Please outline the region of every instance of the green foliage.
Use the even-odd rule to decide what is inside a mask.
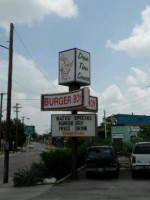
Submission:
[[[45,173],[46,173],[48,177],[54,177],[58,179],[61,178],[69,173],[70,173],[71,169],[71,151],[68,149],[55,149],[57,150],[53,150],[41,153],[41,159],[44,164],[45,168]]]
[[[131,143],[127,143],[126,141],[126,143],[119,139],[115,139],[112,144],[115,150],[115,152],[119,154],[119,156],[125,156],[129,157],[132,150],[133,144]]]
[[[24,169],[20,169],[16,172],[14,174],[13,179],[14,187],[30,186],[37,185],[38,182],[42,181],[43,178],[41,177],[39,173],[40,171],[36,169],[38,169],[39,169],[39,165],[38,168],[35,165],[33,168],[33,165],[30,169],[26,168]]]
[[[42,182],[43,180],[46,176],[46,175],[43,163],[39,162],[41,163],[36,164],[38,163],[33,163],[30,168],[19,169],[19,170],[14,173],[13,178],[14,187],[30,186],[37,185],[38,182]]]
[[[141,128],[139,133],[138,136],[144,141],[150,141],[150,125],[147,125],[139,127]]]
[[[105,118],[107,119],[103,118],[103,122],[98,126],[98,135],[99,137],[104,139],[105,137],[105,123],[106,121],[107,132],[107,136],[110,137],[111,135],[111,125],[112,121],[111,123],[111,117],[110,117]]]
[[[25,142],[26,138],[26,135],[24,133],[24,127],[23,123],[20,123],[22,122],[18,119],[17,121],[18,125],[18,146],[21,147],[22,147]],[[13,148],[13,142],[17,141],[16,140],[16,119],[12,120],[10,120],[10,131],[11,133],[9,138],[10,144],[10,150],[14,149]],[[6,133],[6,121],[2,121],[2,134],[0,139],[4,138],[4,134]]]
[[[26,169],[21,169],[16,172],[15,173],[13,177],[14,186],[16,187],[29,186],[35,185],[39,182],[41,182],[45,179],[43,178],[49,178],[54,177],[57,179],[59,179],[67,175],[71,172],[72,159],[71,150],[69,149],[55,149],[57,150],[53,150],[44,152],[41,153],[41,163],[37,164],[32,164],[32,165],[29,169],[25,168]],[[82,166],[84,162],[85,154],[86,150],[83,148],[82,148],[78,150],[78,167]]]
[[[132,149],[133,144],[131,143],[126,143],[119,139],[115,139],[112,143],[111,138],[112,137],[108,137],[105,139],[106,138],[95,137],[93,138],[87,138],[82,144],[82,150],[83,148],[85,152],[87,148],[91,146],[98,145],[113,145],[114,148],[116,152],[120,152],[121,154],[119,155],[129,156],[130,153]]]
[[[41,153],[41,163],[37,164],[33,164],[29,169],[22,169],[15,173],[13,177],[14,185],[16,187],[28,186],[35,185],[39,182],[42,182],[44,178],[49,178],[54,177],[57,179],[59,179],[65,176],[71,172],[72,160],[72,156],[71,149],[69,148],[67,149],[54,149],[47,151]],[[122,152],[122,155],[128,156],[131,149],[132,149],[132,145],[127,143],[125,143],[121,140],[114,140],[113,144],[111,141],[111,138],[104,139],[97,137],[94,138],[90,137],[79,141],[79,145],[77,151],[78,158],[77,163],[78,161],[77,166],[79,167],[84,165],[86,150],[87,152],[87,148],[93,145],[102,145],[109,144],[114,146],[116,152]]]

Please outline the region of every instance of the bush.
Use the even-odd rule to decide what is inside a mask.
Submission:
[[[54,177],[58,179],[59,179],[71,172],[71,151],[68,149],[57,149],[55,150],[41,153],[41,159],[44,165],[45,169],[45,173],[46,173],[48,177]]]
[[[49,178],[54,177],[57,179],[59,179],[67,175],[71,172],[72,159],[71,150],[69,149],[55,149],[57,150],[53,150],[41,153],[41,163],[37,164],[32,164],[30,168],[21,169],[14,173],[13,180],[15,188],[16,187],[28,186],[37,185],[38,182],[42,182],[44,179],[45,178]],[[84,164],[85,152],[84,148],[80,148],[78,151],[78,167],[79,167]]]
[[[18,171],[14,173],[13,178],[14,187],[30,186],[37,185],[38,182],[42,182],[43,180],[46,176],[44,169],[44,167],[42,163],[38,163],[40,164],[32,164],[30,168],[19,169]]]

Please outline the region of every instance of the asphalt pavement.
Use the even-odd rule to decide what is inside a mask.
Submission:
[[[31,187],[14,188],[11,182],[8,184],[0,184],[0,200],[4,200],[8,199],[15,200],[93,200],[100,200],[98,199],[105,200],[149,200],[150,188],[149,190],[150,181],[150,177],[144,177],[137,179],[132,179],[131,173],[130,169],[124,168],[126,169],[121,169],[119,179],[110,178],[109,176],[105,178],[103,177],[95,177],[92,179],[87,179],[85,176],[85,171],[83,170],[80,172],[78,180],[68,180],[60,184],[53,185],[42,185]]]
[[[53,185],[41,185],[29,187],[23,187],[19,188],[17,187],[13,187],[13,185],[12,181],[8,181],[10,182],[6,184],[0,184],[0,200],[28,200],[33,199],[48,191],[52,186]]]

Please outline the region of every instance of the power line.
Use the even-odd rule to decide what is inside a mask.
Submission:
[[[14,83],[27,90],[37,95],[40,95],[36,93],[22,85],[16,81],[13,80]]]
[[[147,93],[147,91],[145,91],[143,92],[142,90],[143,93],[139,95],[140,94],[135,95],[131,95],[131,96],[129,94],[125,97],[131,97],[141,96]],[[113,98],[106,99],[106,100],[102,100],[101,103],[103,103],[104,101],[104,103],[108,101],[111,101],[117,97],[113,97]],[[100,97],[103,98],[104,99],[104,97]]]
[[[57,88],[46,76],[42,71],[38,65],[36,60],[33,58],[31,54],[27,48],[19,35],[16,30],[15,28],[15,32],[19,40],[26,51],[30,58],[34,61],[35,65],[34,64],[35,67],[43,76],[50,84],[51,85],[53,85],[57,90]]]
[[[12,99],[13,101],[20,100],[35,100],[40,101],[42,99],[22,99],[16,98],[18,99]],[[3,99],[6,100],[8,99]]]
[[[143,100],[143,99],[147,99],[149,97],[150,97],[150,96],[148,96],[147,97],[139,99],[132,101],[126,102],[128,103],[120,104],[108,107],[108,109],[112,109],[111,108],[120,106],[132,103]]]

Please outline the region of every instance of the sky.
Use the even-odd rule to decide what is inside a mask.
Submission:
[[[9,46],[9,35],[10,23],[14,23],[13,61],[12,94],[12,107],[19,103],[20,108],[19,119],[24,116],[26,125],[34,125],[37,132],[41,134],[48,132],[51,126],[51,114],[58,114],[63,112],[41,111],[41,94],[50,94],[64,92],[68,91],[68,87],[58,85],[58,71],[59,65],[58,60],[59,52],[73,48],[77,48],[91,53],[91,77],[90,94],[98,97],[98,125],[100,124],[104,115],[104,109],[107,117],[113,114],[125,114],[150,115],[150,0],[144,0],[64,0],[0,0],[0,45]],[[0,47],[0,92],[7,93],[8,61],[8,50]],[[3,121],[6,117],[6,110],[7,96],[4,94],[3,103]],[[11,119],[15,118],[16,114],[13,107],[11,113]]]

